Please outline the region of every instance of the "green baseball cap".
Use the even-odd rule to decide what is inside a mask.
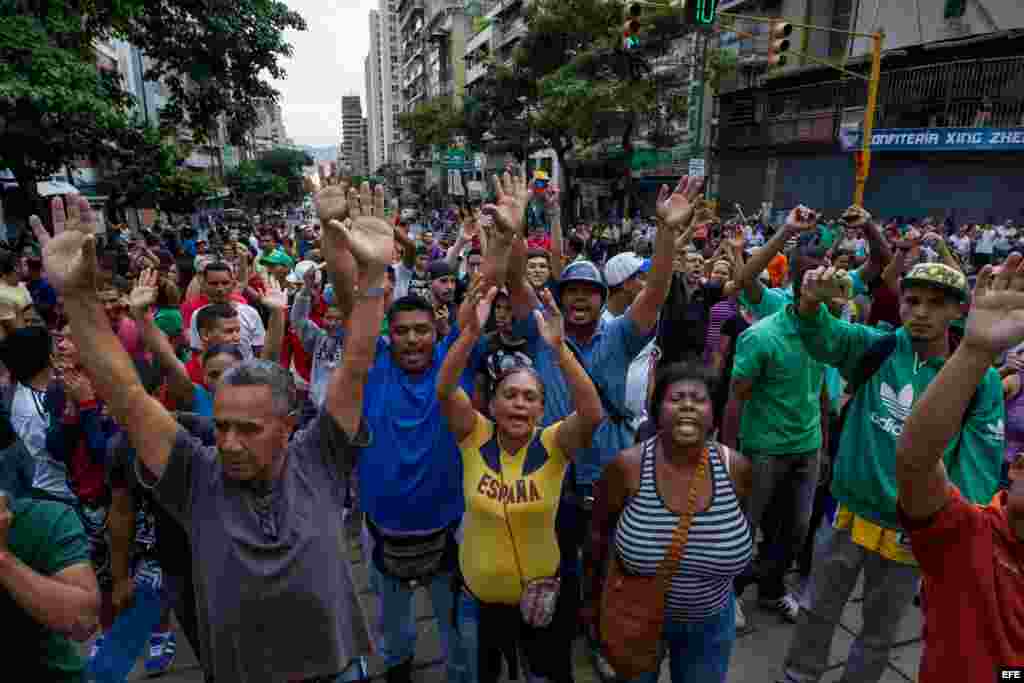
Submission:
[[[260,261],[263,265],[278,266],[284,266],[290,269],[293,267],[294,263],[293,259],[283,251],[279,249],[276,249],[269,254],[261,258]]]
[[[961,301],[966,301],[968,297],[968,286],[966,276],[961,272],[947,265],[939,263],[922,263],[914,266],[906,273],[901,282],[902,286],[913,285],[920,285],[929,286],[941,289],[957,297]]]

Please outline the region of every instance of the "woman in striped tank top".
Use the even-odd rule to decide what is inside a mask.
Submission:
[[[687,508],[695,477],[696,501],[688,538],[680,564],[673,575],[666,597],[662,652],[669,654],[672,683],[710,683],[725,681],[735,632],[735,598],[733,580],[751,560],[753,545],[751,531],[742,510],[751,486],[751,464],[744,455],[710,440],[713,424],[712,398],[716,378],[709,368],[681,362],[659,371],[649,410],[659,432],[647,441],[624,451],[607,467],[595,493],[587,582],[591,604],[598,604],[607,560],[619,562],[626,573],[647,576],[654,575],[668,548],[680,516]],[[655,682],[659,673],[654,671],[639,680]],[[592,620],[597,616],[592,608],[584,614]]]

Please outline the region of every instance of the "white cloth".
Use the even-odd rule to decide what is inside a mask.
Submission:
[[[631,362],[627,370],[625,407],[630,417],[633,428],[637,429],[648,416],[647,409],[648,388],[651,368],[660,357],[660,351],[655,343],[657,339],[652,339]],[[617,317],[605,309],[602,313],[601,318],[602,322],[613,320]]]
[[[246,304],[232,302],[238,313],[241,327],[239,344],[242,352],[247,360],[255,357],[254,349],[263,347],[266,342],[266,331],[259,313],[252,307]],[[198,309],[193,313],[190,326],[190,344],[193,350],[202,350],[202,345],[197,326],[198,314],[205,306]]]
[[[996,236],[994,229],[986,229],[981,233],[976,246],[976,252],[980,254],[992,254],[994,249],[994,244]]]

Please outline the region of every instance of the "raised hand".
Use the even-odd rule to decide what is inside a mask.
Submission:
[[[43,260],[49,282],[61,295],[92,294],[97,290],[98,270],[95,239],[96,219],[86,197],[69,195],[66,215],[63,199],[56,197],[51,202],[52,221],[54,225],[54,237],[47,242],[43,250]]]
[[[343,221],[349,216],[348,198],[350,193],[348,185],[343,183],[339,185],[329,185],[324,187],[315,195],[314,202],[322,225],[326,226],[330,220]]]
[[[684,229],[691,223],[704,181],[702,177],[682,176],[674,191],[670,191],[667,185],[662,185],[659,191],[657,202],[657,217],[672,230]]]
[[[817,228],[818,216],[816,212],[801,204],[794,208],[787,217],[784,229],[788,232],[795,233],[806,232]]]
[[[384,215],[385,202],[383,188],[378,186],[375,193],[371,193],[369,183],[364,183],[358,192],[354,187],[349,192],[347,203],[352,220],[351,226],[347,227],[338,220],[330,220],[325,227],[324,233],[332,232],[338,243],[349,251],[357,264],[363,285],[374,285],[385,275],[394,255],[394,231]]]
[[[481,279],[477,279],[469,294],[470,300],[473,304],[473,314],[469,316],[467,320],[462,321],[465,325],[466,332],[476,337],[481,336],[491,313],[494,301],[499,290],[493,286],[485,290],[485,282]]]
[[[39,243],[40,248],[44,248],[51,239],[51,237],[47,231],[41,219],[36,215],[31,215],[29,219],[30,226],[34,235]]]
[[[725,242],[734,249],[742,250],[745,244],[746,240],[742,226],[735,226],[726,239]]]
[[[1001,267],[985,266],[978,276],[963,341],[970,348],[992,354],[998,354],[1024,341],[1024,260],[1018,252],[1009,256]]]
[[[539,296],[544,306],[544,313],[537,311],[532,312],[537,322],[539,333],[551,349],[559,349],[565,340],[564,318],[550,291],[546,288],[539,291]]]
[[[857,205],[852,205],[843,213],[842,218],[848,227],[857,228],[862,226],[872,220],[872,215],[862,207]]]
[[[807,272],[804,276],[803,285],[801,289],[801,298],[814,303],[831,300],[837,298],[845,299],[850,298],[852,287],[852,281],[848,274],[845,270],[828,267],[820,267]]]
[[[140,274],[129,296],[129,306],[134,317],[138,318],[146,314],[156,301],[158,293],[159,274],[154,269],[145,269]]]
[[[494,232],[497,239],[506,244],[511,244],[514,239],[524,236],[524,228],[526,220],[525,212],[529,199],[529,189],[525,175],[518,175],[514,176],[507,170],[503,177],[494,176],[493,181],[495,186],[496,200],[494,204],[489,204],[482,208],[485,213],[491,215],[494,220]]]
[[[288,298],[287,294],[282,288],[276,278],[272,277],[267,279],[265,292],[260,300],[263,305],[272,310],[283,310],[287,308],[288,304]],[[310,269],[312,272],[316,269]]]

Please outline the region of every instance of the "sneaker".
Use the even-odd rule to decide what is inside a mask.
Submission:
[[[794,594],[788,593],[781,598],[772,600],[759,600],[759,606],[764,609],[778,612],[783,619],[791,623],[796,623],[800,608],[799,602]]]
[[[741,600],[737,599],[735,602],[735,628],[736,632],[740,632],[746,629],[747,625],[747,620],[744,613]]]
[[[147,677],[155,677],[165,674],[173,664],[176,652],[176,637],[173,631],[172,632],[154,633],[151,638],[144,666]]]

